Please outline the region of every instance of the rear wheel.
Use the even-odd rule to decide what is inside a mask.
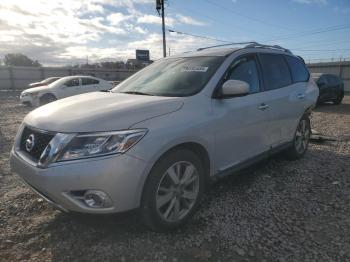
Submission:
[[[191,151],[183,149],[171,152],[162,157],[151,171],[144,190],[141,208],[142,216],[145,224],[153,230],[165,230],[174,229],[185,223],[193,214],[197,208],[204,189],[204,173],[203,166],[199,158]]]
[[[40,99],[40,106],[43,105],[50,103],[56,100],[57,100],[55,96],[51,94],[44,94]]]
[[[339,94],[336,99],[333,100],[333,102],[336,106],[337,105],[341,104],[343,97],[343,95],[341,94]]]
[[[295,133],[292,145],[286,152],[289,159],[294,160],[301,158],[305,153],[308,147],[309,141],[311,134],[311,129],[310,120],[308,116],[304,115],[299,122],[297,129]]]

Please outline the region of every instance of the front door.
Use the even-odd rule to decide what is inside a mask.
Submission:
[[[62,86],[60,90],[60,97],[62,98],[71,96],[76,95],[81,93],[81,86],[80,79],[78,78],[74,78],[67,80]]]
[[[269,149],[269,128],[268,124],[270,115],[269,108],[264,105],[265,94],[260,91],[260,83],[259,72],[257,64],[256,56],[251,54],[237,58],[231,65],[222,82],[232,79],[244,81],[248,83],[250,87],[250,92],[247,96],[219,99],[213,99],[213,110],[217,120],[215,127],[215,162],[219,171],[223,171],[237,164]]]

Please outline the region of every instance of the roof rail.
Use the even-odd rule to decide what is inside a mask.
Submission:
[[[239,45],[257,44],[258,44],[258,43],[251,41],[247,42],[235,42],[224,44],[217,45],[211,46],[200,48],[197,49],[197,51],[200,51],[213,48],[226,46]]]
[[[271,49],[278,50],[292,54],[292,52],[288,49],[282,47],[278,45],[268,45],[262,44],[255,42],[256,43],[252,43],[244,47],[245,48],[266,48]]]
[[[247,42],[235,42],[224,44],[217,45],[200,48],[197,49],[197,51],[200,51],[213,48],[226,46],[239,45],[247,45],[243,48],[267,48],[271,49],[278,50],[292,54],[292,52],[288,49],[282,47],[278,45],[269,45],[261,44],[257,42],[251,41]]]

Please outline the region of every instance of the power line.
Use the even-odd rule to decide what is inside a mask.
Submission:
[[[233,41],[229,41],[215,38],[209,37],[198,35],[193,34],[180,31],[179,31],[172,29],[168,28],[168,31],[174,33],[190,36],[204,39],[213,40],[219,42],[227,43],[231,43]]]
[[[319,40],[317,41],[307,42],[303,44],[307,44],[305,45],[298,46],[295,48],[304,48],[313,47],[311,48],[315,47],[328,45],[332,45],[337,44],[346,43],[350,42],[350,40],[340,41],[336,41],[324,42],[323,40]]]
[[[350,47],[349,49],[344,48],[346,49],[292,49],[290,50],[299,51],[314,52],[324,52],[339,51],[350,51]]]
[[[208,18],[208,19],[220,24],[226,27],[230,27],[230,32],[228,33],[232,34],[232,30],[237,29],[245,32],[248,31],[252,32],[252,33],[256,34],[256,33],[269,36],[269,35],[264,33],[260,31],[249,29],[249,28],[236,25],[233,27],[228,24],[225,22],[216,18],[207,15],[197,11],[198,10],[195,10],[191,9],[187,7],[183,9],[185,9],[188,11],[192,12],[204,17]]]
[[[343,30],[349,28],[350,28],[350,25],[344,24],[343,25],[333,26],[322,29],[317,29],[306,31],[300,33],[287,35],[278,37],[278,38],[266,40],[264,41],[275,41],[288,39],[301,37],[306,36],[308,36],[322,33],[334,31]]]
[[[198,38],[213,40],[219,42],[228,43],[232,43],[232,41],[229,41],[215,38],[198,35],[184,32],[175,30],[173,29],[168,29],[169,32],[177,33],[178,34],[190,36]],[[346,49],[301,49],[295,48],[297,49],[292,49],[290,50],[296,51],[315,52],[326,52],[343,51],[350,51],[350,49],[344,48]]]
[[[267,26],[274,27],[286,30],[295,30],[290,28],[274,24],[275,23],[270,23],[263,20],[248,16],[240,13],[232,9],[222,5],[217,2],[219,1],[213,2],[209,0],[203,0],[206,2],[216,7],[218,7],[226,11],[234,14],[238,16],[243,17],[250,20],[263,24]]]

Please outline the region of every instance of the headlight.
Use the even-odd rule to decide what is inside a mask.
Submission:
[[[104,132],[84,134],[78,135],[73,138],[63,149],[60,155],[56,161],[63,161],[100,156],[119,153],[124,153],[133,146],[146,134],[147,130],[141,129],[136,130],[131,130],[111,132]]]
[[[34,97],[38,95],[40,93],[38,92],[32,92],[28,93],[21,93],[20,97],[33,96]]]

